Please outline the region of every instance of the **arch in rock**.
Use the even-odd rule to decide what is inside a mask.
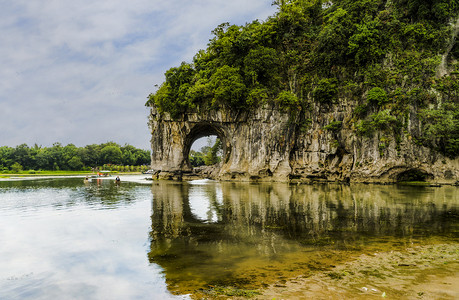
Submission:
[[[409,168],[404,171],[401,172],[396,175],[396,180],[397,182],[416,181],[425,181],[430,180],[434,178],[434,176],[423,170],[416,168]]]
[[[183,147],[183,159],[181,163],[181,169],[187,171],[191,171],[192,167],[189,161],[189,154],[191,147],[196,140],[203,137],[215,135],[221,140],[223,150],[223,154],[222,161],[228,161],[231,151],[231,147],[227,138],[227,134],[222,126],[218,124],[207,122],[201,122],[193,125],[189,131],[189,133],[185,135]]]
[[[242,111],[236,112],[223,108],[189,112],[173,118],[167,113],[161,113],[153,106],[151,110],[150,125],[152,135],[151,144],[151,167],[155,172],[154,178],[183,180],[183,175],[193,171],[189,159],[189,152],[194,141],[204,136],[215,135],[221,139],[224,153],[219,171],[212,175],[214,179],[248,181],[252,180],[279,181],[298,181],[311,182],[315,181],[392,182],[402,181],[411,178],[452,184],[459,180],[459,159],[450,159],[421,146],[414,144],[407,138],[403,141],[406,145],[404,149],[396,149],[396,143],[391,143],[383,156],[378,151],[379,139],[356,136],[351,128],[344,126],[337,134],[323,129],[330,119],[343,119],[348,111],[332,112],[325,116],[321,114],[311,115],[312,120],[309,127],[304,127],[305,121],[298,116],[287,113],[275,106],[265,105],[251,111]]]
[[[224,109],[204,111],[199,113],[187,113],[175,118],[166,113],[160,113],[152,106],[150,121],[150,125],[152,136],[151,169],[155,170],[155,178],[174,179],[182,180],[184,175],[193,171],[189,159],[189,153],[193,142],[199,138],[210,135],[216,135],[222,141],[223,155],[221,165],[217,174],[212,175],[218,179],[237,179],[244,180],[268,178],[270,180],[286,180],[291,171],[289,163],[289,155],[295,141],[295,129],[289,125],[289,116],[273,107],[260,108],[257,112],[241,112],[237,113]]]

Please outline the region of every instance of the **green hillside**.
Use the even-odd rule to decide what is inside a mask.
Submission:
[[[150,95],[147,105],[155,105],[160,112],[168,112],[175,118],[188,111],[198,111],[223,107],[235,110],[249,110],[268,103],[287,113],[296,114],[301,126],[307,123],[312,106],[320,106],[322,111],[330,110],[344,102],[352,103],[354,111],[351,119],[345,125],[340,121],[330,122],[328,130],[338,130],[343,126],[351,127],[357,136],[368,136],[381,131],[397,140],[402,134],[409,135],[412,141],[432,148],[450,157],[459,157],[459,46],[457,42],[459,29],[459,0],[396,0],[390,1],[376,0],[338,1],[287,0],[274,2],[278,7],[277,13],[263,22],[254,21],[243,26],[221,24],[214,31],[207,48],[198,52],[191,63],[183,62],[180,66],[169,69],[165,74],[165,79],[156,92]],[[407,130],[409,122],[418,122],[417,130]]]

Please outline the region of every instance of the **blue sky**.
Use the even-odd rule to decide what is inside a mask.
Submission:
[[[274,13],[276,8],[271,6],[272,0],[197,0],[193,1],[177,0],[162,1],[154,0],[82,0],[78,1],[60,0],[0,0],[0,98],[0,145],[15,146],[23,143],[50,146],[55,142],[72,143],[78,146],[113,141],[123,145],[127,143],[143,149],[149,149],[148,110],[144,105],[150,92],[154,92],[154,85],[162,82],[166,70],[184,61],[191,62],[194,55],[199,49],[205,49],[214,28],[224,22],[241,25],[256,19],[263,20]]]

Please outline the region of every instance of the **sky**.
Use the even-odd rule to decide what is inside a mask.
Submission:
[[[166,1],[152,0],[71,0],[0,0],[0,146],[14,147],[23,143],[48,147],[57,141],[65,145],[72,143],[79,147],[112,141],[121,145],[129,144],[142,149],[149,149],[151,137],[148,126],[148,108],[144,105],[149,94],[155,91],[155,84],[163,83],[165,71],[172,67],[179,66],[182,61],[190,62],[198,50],[205,49],[212,36],[211,31],[225,21],[239,26],[257,19],[261,21],[274,14],[276,7],[271,5],[272,0],[170,0]]]

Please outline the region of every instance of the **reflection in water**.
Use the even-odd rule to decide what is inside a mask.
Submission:
[[[84,184],[82,179],[53,179],[51,180],[0,181],[0,299],[170,299],[183,298],[171,296],[167,289],[161,268],[155,264],[150,264],[145,255],[148,250],[148,234],[150,223],[152,194],[148,186],[124,182],[117,187],[111,180]]]
[[[0,271],[0,299],[105,299],[156,299],[173,298],[167,289],[176,294],[196,293],[197,289],[220,285],[247,288],[257,288],[302,274],[308,275],[317,270],[329,270],[332,266],[363,253],[392,249],[396,250],[415,244],[442,242],[458,242],[458,209],[459,189],[454,187],[431,188],[361,185],[307,185],[228,183],[218,183],[210,181],[196,181],[189,183],[153,182],[151,187],[124,182],[116,186],[112,180],[84,184],[81,178],[25,181],[0,181],[0,256],[2,260]]]
[[[348,185],[310,185],[292,186],[284,184],[217,183],[209,181],[200,181],[196,183],[180,183],[158,182],[152,185],[153,203],[150,261],[157,263],[164,268],[169,289],[175,293],[187,293],[217,285],[229,285],[246,288],[257,288],[276,281],[318,270],[327,270],[334,264],[364,252],[402,248],[409,245],[426,243],[456,241],[459,234],[458,209],[459,189],[453,187],[431,188],[388,186]]]
[[[116,185],[113,181],[107,180],[102,180],[83,184],[83,179],[45,179],[41,180],[5,181],[0,182],[0,195],[2,202],[2,211],[9,204],[12,209],[17,209],[19,205],[26,209],[33,209],[37,206],[69,207],[81,204],[92,206],[107,208],[115,208],[121,206],[128,205],[135,200],[132,190],[137,185],[130,183],[125,183],[122,185]]]

